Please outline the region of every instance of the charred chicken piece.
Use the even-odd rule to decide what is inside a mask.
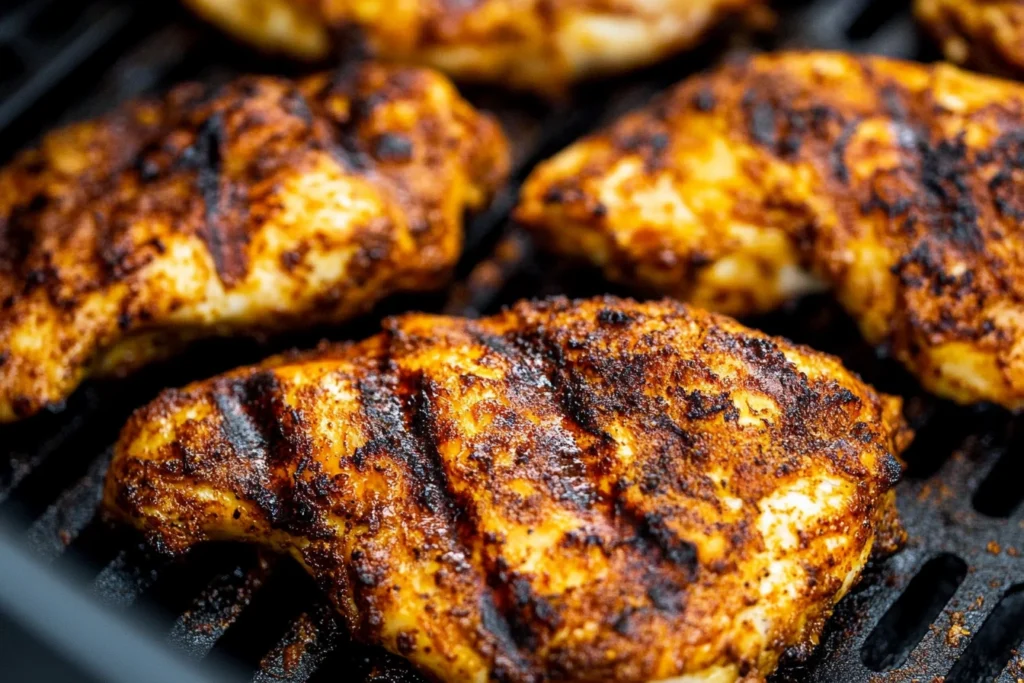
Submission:
[[[611,278],[736,314],[767,310],[821,282],[832,288],[872,344],[883,344],[932,391],[964,403],[989,400],[1013,409],[1024,408],[1024,192],[1024,87],[942,66],[832,53],[781,53],[757,57],[687,80],[644,111],[628,115],[608,129],[574,145],[539,167],[525,184],[517,215],[548,248],[600,265]]]
[[[264,49],[306,59],[326,59],[334,50],[351,52],[356,43],[380,58],[427,65],[440,69],[461,80],[483,81],[554,94],[578,78],[644,66],[696,44],[714,26],[724,19],[755,8],[763,11],[764,0],[483,0],[395,0],[387,3],[376,0],[185,0],[199,15],[237,36]]]
[[[506,176],[507,144],[497,124],[468,105],[445,78],[431,71],[364,64],[297,82],[274,78],[244,78],[217,89],[187,84],[161,100],[132,104],[107,117],[56,131],[0,172],[0,422],[22,418],[65,398],[87,375],[121,374],[169,353],[196,337],[242,333],[263,333],[347,319],[395,291],[431,289],[441,284],[460,253],[463,210],[481,206]]]
[[[362,342],[323,347],[315,352],[278,358],[164,394],[134,415],[121,436],[106,482],[105,504],[167,551],[178,552],[207,539],[243,539],[293,554],[323,585],[355,636],[403,655],[430,676],[445,681],[541,681],[762,680],[788,646],[813,645],[834,603],[854,584],[870,554],[892,550],[901,538],[891,490],[901,470],[897,455],[910,439],[897,398],[878,394],[830,357],[745,328],[733,320],[670,301],[642,303],[610,297],[572,302],[562,298],[522,304],[483,321],[417,314],[386,320],[383,333]]]
[[[946,58],[958,64],[968,64],[987,71],[1018,76],[1024,74],[1024,5],[1016,0],[915,0],[915,12],[921,24],[939,43]]]

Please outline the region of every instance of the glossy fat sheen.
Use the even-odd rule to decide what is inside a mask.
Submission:
[[[884,344],[933,391],[961,402],[994,401],[1015,410],[1024,407],[1024,228],[1024,86],[963,72],[955,68],[830,53],[778,53],[727,66],[682,83],[655,104],[574,145],[539,167],[526,183],[516,215],[551,249],[596,263],[613,279],[686,298],[705,306],[737,314],[769,309],[814,285],[800,270],[805,265],[834,290],[872,343]]]
[[[429,71],[366,64],[297,82],[271,78],[246,78],[217,89],[187,84],[162,101],[133,104],[108,117],[57,131],[0,172],[0,422],[24,417],[65,398],[86,375],[126,372],[199,336],[272,331],[347,319],[395,291],[433,288],[441,284],[460,253],[464,209],[480,207],[507,174],[507,144],[494,120],[471,109],[444,77]]]
[[[910,437],[900,415],[900,399],[878,394],[828,356],[752,331],[732,320],[669,301],[645,303],[608,298],[572,302],[562,299],[520,304],[503,314],[477,321],[417,314],[386,320],[383,333],[360,343],[325,347],[168,392],[135,414],[121,436],[107,480],[105,503],[164,548],[176,552],[205,539],[246,539],[292,553],[319,579],[359,639],[382,644],[443,681],[651,681],[681,676],[688,681],[761,680],[788,646],[812,646],[834,602],[855,582],[871,550],[891,550],[901,535],[890,491],[901,470],[896,457]]]
[[[967,63],[983,69],[1020,75],[1024,74],[1024,4],[1016,0],[915,0],[915,12],[920,22],[938,41],[947,59],[957,63]]]
[[[333,50],[351,51],[354,43],[363,43],[374,54],[384,58],[419,63],[439,68],[459,78],[556,93],[574,79],[646,65],[691,46],[724,17],[764,4],[762,0],[394,0],[386,3],[379,0],[185,0],[200,16],[261,47],[307,59],[325,58]]]

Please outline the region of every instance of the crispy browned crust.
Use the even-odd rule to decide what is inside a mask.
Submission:
[[[198,336],[284,329],[349,318],[394,291],[431,289],[441,284],[460,253],[463,211],[481,206],[502,182],[508,170],[507,144],[497,124],[462,100],[447,79],[434,72],[366,63],[296,82],[274,78],[247,77],[216,89],[195,84],[179,87],[162,100],[131,104],[104,119],[75,125],[48,135],[39,148],[22,153],[0,176],[0,422],[24,417],[66,397],[87,374],[125,372]]]
[[[756,57],[685,81],[655,104],[574,145],[538,168],[526,182],[517,215],[549,248],[599,264],[610,277],[737,314],[774,307],[805,287],[783,286],[801,263],[833,289],[872,343],[884,344],[933,391],[963,402],[989,400],[1016,410],[1024,406],[1024,201],[1024,86],[939,66],[833,53],[781,53]]]
[[[874,546],[889,550],[900,535],[891,490],[901,470],[897,455],[910,439],[897,398],[878,394],[830,357],[745,328],[733,320],[669,301],[642,303],[608,297],[572,302],[561,298],[519,305],[480,321],[415,314],[387,320],[384,333],[366,340],[278,358],[164,394],[134,415],[120,438],[106,484],[105,505],[172,553],[207,539],[246,539],[294,554],[324,586],[356,636],[405,656],[422,670],[444,681],[649,681],[687,673],[709,681],[760,680],[789,646],[813,644],[834,602],[854,583]]]
[[[1024,5],[1016,0],[915,0],[915,13],[920,23],[938,42],[946,58],[958,64],[968,64],[977,68],[996,73],[1019,76],[1024,74]]]
[[[651,63],[697,44],[711,28],[726,18],[764,7],[764,0],[488,0],[208,0],[185,0],[197,13],[239,37],[266,49],[308,59],[323,59],[333,51],[350,52],[358,46],[381,58],[434,66],[462,80],[481,81],[556,94],[576,79],[602,73],[621,71]]]

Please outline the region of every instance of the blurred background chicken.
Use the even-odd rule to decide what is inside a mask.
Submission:
[[[961,64],[968,64],[984,70],[1018,76],[1024,75],[1024,4],[1017,0],[915,0],[915,11],[918,19],[927,31],[939,42],[946,59]]]
[[[243,78],[218,89],[186,84],[160,100],[132,104],[107,117],[56,131],[0,172],[0,422],[22,418],[63,399],[88,375],[126,372],[202,336],[270,332],[348,319],[393,292],[434,288],[442,284],[461,251],[463,211],[482,206],[503,181],[508,167],[507,143],[496,123],[467,104],[443,76],[430,71],[365,63],[297,82],[276,78]]]
[[[901,470],[897,457],[910,438],[896,398],[878,394],[830,357],[745,328],[733,320],[667,301],[642,303],[608,297],[572,302],[562,298],[519,305],[480,321],[416,314],[385,320],[383,333],[365,340],[271,360],[165,394],[136,413],[122,434],[106,482],[105,503],[167,551],[178,552],[207,539],[247,540],[292,554],[319,580],[357,639],[382,644],[440,681],[610,681],[636,683],[668,679],[719,683],[762,680],[788,646],[813,646],[834,603],[854,584],[871,553],[891,551],[901,538],[891,490]]]
[[[883,345],[933,392],[962,402],[993,401],[1015,410],[1024,407],[1024,164],[1024,86],[968,73],[952,67],[830,53],[781,53],[759,56],[689,79],[650,106],[577,143],[538,167],[525,184],[516,215],[547,248],[596,264],[612,279],[735,314],[763,311],[819,286],[831,287],[871,343]]]
[[[487,82],[555,94],[579,78],[627,70],[652,63],[692,46],[723,19],[754,9],[763,10],[764,0],[472,0],[254,0],[185,0],[200,16],[260,48],[308,60],[322,60],[334,53],[364,48],[384,59],[434,66],[461,80]]]

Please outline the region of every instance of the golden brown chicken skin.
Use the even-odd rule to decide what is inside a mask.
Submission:
[[[1024,74],[1024,4],[1016,0],[915,0],[915,12],[921,24],[939,43],[946,58],[960,64],[966,63],[985,70],[1016,75]]]
[[[273,78],[245,78],[216,89],[191,84],[174,90],[164,100],[132,104],[105,118],[56,131],[0,172],[0,422],[22,418],[65,398],[86,375],[124,373],[201,336],[273,331],[347,319],[395,291],[431,289],[441,284],[460,252],[463,210],[481,206],[504,178],[508,166],[506,141],[494,120],[471,109],[444,77],[429,71],[364,64],[297,82]]]
[[[887,346],[930,390],[961,402],[992,401],[1013,409],[1024,408],[1024,227],[1024,87],[942,66],[830,53],[782,53],[753,58],[685,81],[653,105],[576,144],[539,167],[526,182],[516,216],[549,248],[600,265],[609,277],[737,314],[769,309],[814,286],[802,266],[834,290],[870,342]]]
[[[745,328],[731,319],[668,301],[644,303],[607,297],[573,302],[561,298],[523,304],[480,321],[412,313],[385,321],[383,333],[363,341],[275,359],[164,394],[134,415],[120,438],[106,484],[105,505],[174,553],[206,539],[244,539],[293,554],[320,581],[356,636],[409,658],[420,670],[442,681],[758,681],[774,668],[783,649],[814,643],[833,604],[852,586],[872,551],[892,550],[900,538],[891,489],[901,470],[896,456],[910,439],[897,398],[878,394],[830,357]]]
[[[392,0],[185,0],[201,17],[264,49],[306,59],[324,59],[334,50],[350,51],[358,43],[380,58],[434,66],[462,80],[483,81],[554,94],[576,79],[646,65],[696,44],[708,30],[725,18],[764,5],[762,0]]]

